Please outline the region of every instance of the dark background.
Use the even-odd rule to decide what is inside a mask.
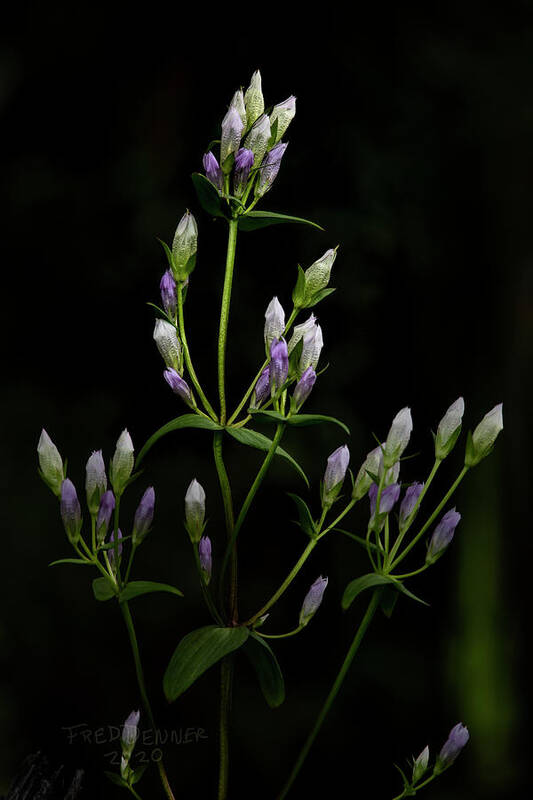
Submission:
[[[451,550],[436,567],[409,585],[432,604],[429,609],[401,599],[390,621],[377,617],[293,795],[329,793],[346,781],[366,796],[390,798],[402,788],[394,767],[429,744],[435,753],[457,720],[469,725],[472,741],[453,770],[427,789],[428,798],[500,798],[524,795],[530,749],[528,644],[531,535],[526,519],[529,484],[528,386],[532,333],[533,4],[514,0],[504,3],[402,4],[401,10],[355,4],[350,12],[302,8],[291,22],[288,8],[176,8],[170,15],[153,5],[114,18],[91,4],[25,3],[5,21],[1,59],[1,169],[8,208],[3,213],[2,489],[1,717],[0,792],[27,754],[41,748],[55,765],[86,769],[86,797],[121,796],[102,776],[115,743],[69,742],[65,727],[85,723],[90,730],[118,724],[140,704],[122,620],[115,606],[94,603],[86,570],[46,565],[70,554],[54,499],[37,478],[35,449],[42,425],[56,442],[82,495],[85,461],[92,450],[102,448],[108,461],[120,431],[127,425],[138,450],[152,431],[184,410],[161,378],[162,364],[152,341],[153,315],[145,301],[156,302],[165,259],[155,236],[169,240],[187,206],[199,219],[199,255],[186,307],[192,356],[211,397],[216,393],[216,331],[226,232],[199,208],[189,177],[218,128],[233,93],[259,66],[268,106],[294,93],[299,99],[282,171],[262,207],[315,219],[327,232],[287,225],[240,236],[228,353],[229,399],[235,404],[262,360],[263,311],[275,293],[288,311],[298,263],[307,266],[329,247],[341,244],[331,282],[340,290],[318,307],[328,367],[305,410],[332,414],[348,422],[354,470],[401,406],[411,405],[415,428],[403,480],[424,479],[431,465],[431,430],[458,395],[466,397],[465,428],[472,427],[498,402],[504,401],[505,430],[493,454],[469,476],[453,500],[463,517]],[[195,475],[206,489],[216,568],[224,533],[208,432],[177,433],[158,444],[124,503],[127,522],[147,484],[157,487],[157,523],[138,556],[134,577],[173,582],[186,592],[184,601],[157,594],[132,603],[159,725],[168,729],[205,728],[206,741],[169,746],[166,761],[178,795],[215,796],[217,742],[216,670],[208,674],[171,708],[164,702],[159,680],[180,637],[209,620],[201,605],[182,519],[184,490]],[[320,546],[271,616],[271,631],[293,628],[307,586],[322,572],[330,581],[323,607],[306,632],[275,647],[289,690],[285,705],[273,712],[266,707],[244,658],[239,660],[234,699],[232,797],[272,798],[286,776],[351,640],[365,600],[343,615],[339,601],[346,582],[367,570],[365,555],[350,541],[332,536]],[[291,469],[279,464],[266,481],[241,536],[241,607],[247,616],[272,593],[305,544],[285,491],[306,492]],[[317,488],[328,454],[346,440],[340,429],[323,427],[289,434],[285,443],[314,481],[310,500],[317,509]],[[236,498],[241,500],[260,457],[231,444],[226,451]],[[461,467],[463,439],[435,483],[435,504]],[[367,509],[363,502],[352,516],[352,530],[365,529]],[[144,798],[162,794],[149,774],[139,788]]]

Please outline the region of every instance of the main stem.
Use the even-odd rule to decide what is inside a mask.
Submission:
[[[226,420],[225,372],[225,357],[228,325],[231,297],[234,264],[235,260],[236,245],[238,226],[238,219],[233,219],[229,221],[229,230],[225,274],[221,307],[218,346],[218,378],[220,405],[220,423],[225,426]]]
[[[311,731],[301,751],[287,782],[279,795],[278,800],[282,800],[287,796],[316,738],[327,715],[341,687],[350,666],[378,606],[381,590],[377,589],[373,594],[366,612],[357,630],[354,638],[334,683]]]
[[[125,622],[129,637],[134,660],[137,680],[144,708],[148,717],[152,729],[156,732],[156,724],[147,693],[136,634],[133,621],[129,607],[127,602],[121,602],[120,606]],[[163,763],[162,759],[157,762],[162,784],[166,794],[169,800],[175,800]]]

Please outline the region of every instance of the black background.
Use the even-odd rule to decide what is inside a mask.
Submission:
[[[461,394],[466,401],[465,427],[472,427],[498,402],[504,401],[505,430],[493,455],[468,477],[454,501],[464,517],[448,555],[410,587],[430,602],[430,609],[400,600],[391,620],[377,618],[293,795],[335,794],[344,781],[366,796],[390,798],[402,788],[394,767],[429,744],[434,753],[459,719],[470,727],[471,743],[453,770],[427,790],[427,797],[492,798],[523,795],[531,740],[528,725],[528,673],[530,532],[526,517],[529,483],[528,379],[531,348],[533,105],[533,8],[530,2],[403,4],[401,9],[353,4],[349,15],[331,7],[294,9],[229,7],[112,12],[88,4],[22,3],[5,22],[1,60],[2,172],[7,208],[3,214],[2,461],[2,650],[0,788],[4,790],[25,755],[41,748],[54,763],[86,769],[86,797],[120,796],[101,776],[115,745],[69,740],[65,727],[85,723],[89,730],[119,724],[140,703],[119,610],[94,602],[86,569],[46,566],[69,553],[54,500],[37,478],[35,447],[43,425],[69,461],[69,474],[82,492],[85,459],[101,447],[108,460],[125,425],[138,448],[155,429],[184,410],[161,378],[162,365],[152,341],[153,313],[165,259],[155,236],[170,241],[179,217],[190,207],[199,222],[199,255],[186,306],[193,359],[211,397],[216,393],[216,327],[224,264],[225,229],[199,209],[190,180],[235,91],[260,67],[268,106],[296,94],[297,115],[286,137],[290,143],[278,178],[262,207],[315,219],[327,230],[287,225],[240,236],[228,353],[229,403],[236,403],[261,361],[263,313],[275,293],[288,311],[298,263],[307,266],[329,247],[341,244],[331,281],[340,290],[316,309],[325,335],[323,362],[329,365],[305,410],[332,414],[348,422],[354,470],[402,405],[412,407],[415,429],[403,480],[424,479],[431,465],[431,434],[447,406]],[[206,488],[215,559],[222,554],[222,518],[208,432],[174,434],[158,445],[125,502],[125,521],[148,484],[157,487],[157,524],[137,558],[136,577],[173,582],[186,592],[184,601],[158,594],[132,603],[159,724],[167,729],[205,728],[207,740],[168,747],[167,764],[178,795],[215,796],[217,675],[214,669],[171,708],[164,702],[159,680],[180,636],[209,621],[201,603],[182,521],[184,492],[195,475]],[[270,618],[272,632],[291,629],[308,586],[321,572],[331,579],[322,610],[302,635],[277,644],[289,696],[280,710],[267,709],[244,658],[239,661],[234,698],[231,797],[272,798],[280,786],[340,664],[364,607],[362,599],[345,615],[338,604],[346,582],[367,570],[363,551],[333,535],[317,551]],[[306,492],[291,469],[277,464],[260,495],[241,538],[241,609],[247,616],[272,593],[305,544],[285,491]],[[326,457],[346,439],[339,429],[323,427],[289,434],[285,444],[314,481],[313,508]],[[236,498],[242,498],[259,457],[234,445],[226,450]],[[443,467],[433,498],[436,503],[461,467],[462,442]],[[144,798],[161,794],[149,774],[138,790]],[[353,514],[352,530],[365,528],[367,506]]]

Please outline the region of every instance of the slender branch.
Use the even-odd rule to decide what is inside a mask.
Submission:
[[[220,421],[223,426],[226,422],[225,369],[225,361],[227,334],[230,308],[234,263],[235,258],[238,224],[238,219],[233,219],[229,221],[229,231],[225,274],[221,308],[220,317],[218,348],[218,376],[220,407]]]
[[[225,466],[223,458],[223,432],[215,432],[213,440],[213,446],[214,458],[223,500],[227,536],[228,542],[231,538],[233,529],[235,524],[231,488],[228,475]],[[230,596],[229,600],[230,612],[230,619],[236,621],[237,615],[237,557],[236,546],[234,542],[231,555]],[[224,586],[221,573],[219,584],[220,592],[221,607],[223,607],[224,596],[223,598]]]
[[[181,282],[178,282],[177,289],[178,311],[178,320],[180,337],[183,348],[185,363],[192,382],[202,402],[205,409],[213,420],[216,421],[217,417],[215,412],[208,400],[196,375],[192,362],[186,336],[183,306],[183,287]]]

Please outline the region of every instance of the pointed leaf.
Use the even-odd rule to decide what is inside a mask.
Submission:
[[[332,288],[326,288],[314,294],[312,298],[305,304],[304,308],[310,308],[314,306],[331,294],[336,291],[336,288],[330,287]]]
[[[200,173],[192,173],[192,180],[200,203],[204,210],[212,216],[219,217],[225,217],[223,202],[216,187],[208,180],[208,178]]]
[[[165,435],[173,431],[186,428],[193,428],[213,430],[221,430],[222,428],[219,424],[208,418],[195,414],[185,414],[172,420],[157,431],[149,438],[137,456],[136,469],[147,453],[156,442]]]
[[[287,425],[294,427],[303,427],[325,423],[331,423],[339,426],[350,436],[350,430],[343,422],[333,417],[317,414],[298,414],[290,417],[287,421]]]
[[[367,542],[366,539],[344,529],[336,527],[333,530],[340,532],[347,536],[361,545],[366,548],[369,547],[370,549],[378,551],[379,549],[376,545],[371,542]]]
[[[391,587],[386,587],[383,591],[380,600],[380,605],[383,612],[386,617],[389,618],[391,617],[395,606],[398,599],[399,594],[396,590]]]
[[[116,593],[109,579],[102,576],[93,580],[92,585],[94,595],[96,600],[104,602],[114,597]]]
[[[292,294],[292,298],[294,306],[300,306],[304,299],[305,293],[305,275],[304,271],[298,263],[298,275],[296,284]]]
[[[175,587],[167,584],[149,581],[133,581],[128,583],[124,589],[120,592],[119,601],[124,602],[128,601],[138,596],[150,593],[161,592],[165,592],[177,595],[183,597],[183,593]]]
[[[240,443],[250,447],[264,451],[268,451],[272,444],[272,440],[259,432],[243,428],[226,428],[227,433]],[[276,450],[276,455],[280,456],[287,460],[304,480],[309,488],[309,482],[305,473],[296,460],[284,449],[278,446]]]
[[[94,566],[93,562],[81,559],[71,558],[64,558],[50,562],[48,566],[52,566],[62,564],[74,564],[88,566]]]
[[[113,783],[117,785],[127,789],[128,787],[127,783],[122,778],[119,774],[108,771],[104,771],[105,776]]]
[[[314,521],[311,513],[305,501],[297,495],[292,493],[287,493],[296,504],[299,516],[299,524],[303,531],[312,538],[316,538],[316,530]]]
[[[262,692],[269,706],[274,708],[282,704],[285,698],[285,688],[283,676],[278,662],[274,653],[268,643],[256,633],[252,632],[243,649],[250,661],[257,675]]]
[[[309,225],[320,230],[324,230],[321,226],[311,221],[301,218],[287,215],[280,213],[264,211],[251,211],[239,218],[239,229],[245,231],[249,231],[277,224],[286,223],[300,223]]]
[[[224,628],[211,625],[196,630],[185,636],[178,645],[171,659],[164,676],[163,685],[165,696],[169,702],[174,701],[202,675],[209,668],[230,653],[242,646],[249,636],[249,629],[242,627]]]
[[[342,608],[347,609],[361,592],[369,588],[387,585],[406,595],[412,599],[425,605],[430,605],[419,598],[411,592],[398,580],[389,575],[382,575],[375,573],[370,573],[354,580],[347,585],[342,600]]]
[[[265,410],[266,411],[259,410],[255,410],[251,409],[249,412],[253,418],[265,422],[271,422],[276,424],[288,422],[287,418],[278,412]]]

